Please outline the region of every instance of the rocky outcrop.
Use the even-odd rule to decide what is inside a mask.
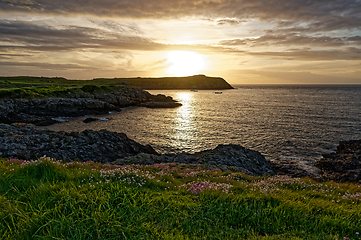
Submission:
[[[28,123],[32,123],[36,125],[48,125],[57,122],[53,117],[65,116],[70,117],[80,116],[90,114],[95,114],[108,113],[108,111],[116,110],[120,109],[109,103],[101,101],[97,99],[85,98],[48,98],[44,99],[6,99],[0,100],[0,122],[5,123],[12,123],[17,122]]]
[[[335,152],[330,154],[324,154],[322,159],[321,159],[315,163],[315,166],[321,169],[323,179],[328,180],[333,180],[339,182],[344,182],[348,181],[361,183],[361,140],[353,140],[349,141],[341,141]]]
[[[73,160],[84,161],[93,161],[107,163],[117,159],[135,155],[139,153],[158,154],[150,145],[144,146],[130,139],[123,133],[112,132],[105,130],[98,131],[88,130],[79,133],[77,132],[68,133],[62,132],[55,132],[48,130],[41,130],[29,124],[0,124],[0,157],[5,158],[17,158],[25,160],[36,159],[45,155],[59,160],[75,161]]]
[[[183,104],[174,101],[171,96],[166,96],[161,94],[157,94],[157,95],[152,96],[152,100],[148,102],[142,103],[141,102],[140,106],[144,106],[150,108],[173,108],[181,106]]]
[[[149,145],[144,146],[130,139],[123,133],[110,132],[105,130],[98,131],[88,130],[79,133],[77,132],[65,133],[39,129],[30,124],[0,124],[0,157],[5,158],[17,158],[25,160],[36,159],[45,155],[59,160],[76,161],[91,161],[104,163],[123,164],[143,164],[166,163],[174,162],[188,164],[201,164],[213,168],[217,167],[223,170],[230,170],[239,171],[252,176],[272,175],[274,172],[269,162],[259,152],[247,149],[238,145],[220,145],[212,150],[208,150],[192,154],[183,153],[179,154],[166,154],[160,155]]]
[[[55,98],[51,97],[39,99],[0,99],[0,122],[9,124],[17,122],[30,123],[40,126],[46,126],[57,122],[55,117],[72,117],[99,114],[104,114],[110,111],[119,111],[123,107],[131,106],[160,107],[164,108],[181,106],[181,104],[175,101],[170,97],[162,95],[152,95],[148,92],[128,85],[125,82],[122,86],[117,88],[113,91],[90,91],[89,88],[83,88],[89,91],[78,94],[71,94],[65,98]]]
[[[194,153],[166,154],[160,155],[149,145],[144,146],[130,139],[123,133],[112,132],[105,130],[98,131],[88,130],[81,132],[66,133],[40,129],[30,124],[0,124],[0,158],[17,158],[27,160],[36,159],[45,155],[59,160],[74,161],[90,161],[123,165],[130,164],[142,164],[149,165],[157,163],[165,163],[200,164],[210,169],[217,168],[242,172],[251,176],[257,176],[283,174],[295,177],[310,177],[320,181],[331,180],[338,182],[356,182],[361,183],[361,140],[340,142],[335,153],[324,154],[323,158],[314,163],[295,161],[268,161],[261,153],[236,145],[220,145],[213,149]]]
[[[164,154],[159,156],[155,155],[142,153],[137,155],[116,160],[113,164],[144,164],[149,165],[157,163],[170,163],[172,162],[188,164],[202,164],[217,167],[223,170],[230,170],[239,171],[252,176],[273,175],[274,172],[270,164],[263,155],[256,151],[250,150],[238,145],[218,145],[215,149],[203,151],[192,154],[185,153],[177,154]]]
[[[322,181],[323,179],[321,170],[315,166],[314,167],[314,162],[297,160],[287,160],[271,159],[270,162],[272,167],[277,175],[287,175],[293,177],[308,177],[317,180]]]
[[[145,102],[147,103],[143,103],[139,105],[142,106],[150,108],[174,108],[178,107],[183,105],[182,104],[177,102]]]

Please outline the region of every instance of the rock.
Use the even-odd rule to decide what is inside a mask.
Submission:
[[[322,172],[319,168],[315,167],[313,162],[296,160],[278,160],[272,159],[271,161],[270,159],[271,165],[276,173],[276,174],[281,175],[287,175],[293,177],[309,177],[316,180],[323,180],[322,176]]]
[[[239,171],[247,174],[253,176],[273,175],[274,172],[269,162],[265,159],[263,155],[256,151],[250,150],[238,145],[220,145],[212,150],[208,150],[191,154],[186,153],[174,154],[166,154],[158,156],[151,154],[140,154],[120,159],[113,162],[115,164],[142,164],[167,163],[173,162],[187,164],[202,164],[220,168],[223,170],[230,170]]]
[[[98,118],[89,117],[83,120],[84,123],[88,123],[93,122],[98,120]]]
[[[4,158],[17,158],[27,160],[36,159],[45,155],[59,160],[74,161],[92,161],[106,163],[114,161],[117,159],[132,156],[141,153],[145,153],[157,155],[157,152],[149,145],[144,146],[130,139],[123,133],[112,132],[105,130],[96,131],[90,130],[86,130],[80,133],[76,132],[67,133],[63,132],[56,132],[48,130],[39,129],[30,124],[0,124],[0,156]]]
[[[6,123],[8,124],[17,122],[30,123],[40,126],[52,125],[58,121],[54,120],[59,117],[75,117],[87,115],[105,114],[111,111],[120,111],[120,108],[130,106],[145,106],[155,108],[170,108],[177,107],[181,105],[169,97],[159,94],[154,96],[147,92],[138,88],[124,84],[109,92],[99,91],[91,91],[88,88],[83,88],[91,92],[78,93],[70,95],[66,98],[55,98],[51,97],[38,99],[0,99],[0,123]]]
[[[157,102],[173,102],[175,101],[171,98],[173,97],[162,95],[164,94],[158,94],[156,95],[154,97],[154,95],[150,98],[152,98],[152,101]]]
[[[322,170],[322,177],[326,180],[333,180],[339,182],[356,182],[361,183],[361,140],[352,140],[350,141],[341,141],[335,152],[330,154],[324,154],[320,160],[315,163],[315,166]]]
[[[212,165],[221,166],[230,166],[239,171],[247,173],[249,175],[254,176],[273,175],[274,172],[270,164],[261,153],[253,150],[247,149],[239,145],[228,144],[230,145],[218,145],[215,149],[211,150],[203,151],[195,155],[200,155],[199,163],[208,163],[212,161],[216,163]]]
[[[181,106],[182,106],[182,104],[177,102],[146,102],[148,103],[144,103],[139,106],[142,106],[150,108],[175,108]]]

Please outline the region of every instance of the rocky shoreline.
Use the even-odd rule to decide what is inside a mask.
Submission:
[[[27,123],[31,123],[38,126],[47,126],[58,122],[57,117],[75,117],[87,115],[105,114],[111,111],[121,111],[121,108],[132,106],[140,106],[154,108],[169,108],[178,107],[182,105],[170,97],[159,94],[153,95],[146,91],[131,86],[126,83],[122,83],[113,91],[91,91],[75,94],[69,93],[67,97],[61,98],[50,97],[44,98],[31,98],[27,99],[21,98],[6,98],[0,99],[0,123],[4,123],[9,124],[17,122]]]
[[[361,183],[361,140],[341,142],[334,153],[324,155],[319,161],[314,162],[267,160],[261,153],[236,145],[220,145],[214,149],[204,151],[191,154],[185,153],[160,155],[149,145],[144,146],[130,139],[123,133],[112,132],[105,130],[98,131],[88,130],[68,133],[45,130],[34,126],[44,126],[59,122],[59,117],[74,117],[107,113],[111,111],[120,111],[122,107],[135,106],[140,106],[152,108],[168,107],[177,107],[181,105],[170,97],[162,95],[152,95],[148,92],[121,82],[117,88],[111,91],[90,91],[74,94],[61,98],[50,97],[25,99],[21,98],[6,98],[0,99],[0,157],[5,159],[14,158],[26,160],[36,159],[45,156],[66,161],[90,161],[123,165],[128,164],[149,164],[174,162],[184,164],[199,164],[208,168],[219,168],[223,170],[239,171],[252,176],[259,176],[280,174],[295,177],[309,177],[319,181],[330,180],[338,182],[356,182]],[[83,121],[88,122],[100,120],[99,118],[91,117]]]
[[[91,161],[105,163],[111,163],[119,165],[134,164],[143,164],[168,163],[172,162],[188,164],[202,164],[228,170],[240,171],[252,176],[256,176],[271,175],[275,174],[270,164],[263,155],[256,151],[250,150],[238,145],[220,145],[216,148],[212,150],[208,150],[192,154],[183,153],[177,154],[166,154],[160,155],[149,145],[144,146],[130,139],[123,133],[112,132],[105,130],[98,131],[88,130],[81,132],[75,132],[67,133],[62,131],[58,132],[42,129],[30,124],[15,123],[10,125],[6,124],[0,124],[0,157],[7,159],[10,158],[16,158],[26,160],[36,159],[45,155],[59,160],[72,161]]]
[[[123,158],[141,153],[157,154],[155,150],[149,145],[144,146],[130,139],[123,133],[110,132],[105,130],[98,131],[88,130],[81,132],[76,132],[66,133],[40,129],[30,124],[15,123],[10,125],[6,124],[0,124],[0,157],[5,158],[16,158],[26,160],[36,159],[45,155],[59,160],[72,161],[92,161],[106,163],[111,162],[119,158]]]
[[[259,152],[236,145],[220,145],[214,149],[199,152],[192,154],[185,153],[173,154],[159,154],[149,145],[144,146],[130,139],[123,133],[112,132],[105,130],[98,131],[88,130],[81,132],[57,132],[41,129],[31,124],[13,123],[15,124],[0,124],[0,157],[5,159],[14,158],[26,160],[36,159],[45,155],[59,160],[72,161],[90,161],[120,165],[135,164],[142,164],[149,165],[157,163],[163,163],[198,164],[210,169],[217,168],[225,171],[229,170],[242,172],[251,176],[277,175],[288,175],[294,177],[309,177],[319,181],[332,180],[338,182],[352,182],[361,183],[361,140],[355,141],[341,142],[335,153],[325,155],[322,159],[314,163],[294,161],[269,161]]]

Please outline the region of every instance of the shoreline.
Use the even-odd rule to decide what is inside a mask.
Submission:
[[[49,96],[42,98],[0,98],[0,123],[10,124],[15,122],[30,123],[39,126],[46,126],[59,122],[55,120],[59,117],[77,117],[89,115],[100,115],[109,113],[109,111],[121,111],[122,107],[141,106],[151,108],[175,108],[183,105],[176,101],[171,97],[160,94],[154,95],[137,87],[133,87],[126,83],[122,83],[117,86],[108,86],[104,89],[101,87],[86,85],[74,93],[67,92],[65,97],[53,97]]]
[[[44,156],[68,162],[75,161],[85,162],[90,161],[120,165],[138,164],[145,165],[164,163],[199,164],[210,168],[215,167],[225,171],[241,172],[253,176],[285,175],[293,177],[308,177],[318,181],[355,182],[361,183],[361,140],[355,141],[341,142],[336,152],[326,155],[321,159],[313,163],[308,163],[296,161],[267,160],[262,154],[257,151],[247,149],[239,145],[230,144],[226,145],[221,144],[215,148],[194,153],[160,154],[149,145],[142,145],[129,138],[125,134],[103,130],[98,131],[90,130],[79,132],[71,132],[55,131],[40,129],[34,125],[21,123],[0,124],[0,157],[6,159],[34,160]]]
[[[74,161],[86,161],[93,160],[104,163],[117,162],[117,164],[147,164],[175,162],[193,164],[204,164],[218,167],[224,170],[240,171],[250,175],[258,176],[279,174],[297,177],[309,177],[320,181],[327,180],[361,182],[361,151],[348,148],[348,142],[343,145],[346,150],[324,155],[321,159],[312,163],[302,163],[298,161],[286,161],[274,159],[266,160],[262,154],[239,145],[219,145],[215,148],[193,153],[159,154],[148,144],[142,145],[129,138],[123,133],[112,132],[104,130],[97,131],[87,130],[80,132],[71,132],[43,130],[34,128],[26,123],[33,123],[39,126],[44,126],[58,122],[55,117],[85,117],[89,121],[100,121],[100,116],[104,116],[111,111],[121,111],[122,107],[138,106],[151,108],[166,107],[179,107],[181,104],[164,95],[153,95],[146,91],[122,83],[122,87],[108,91],[91,91],[78,95],[70,95],[66,98],[57,98],[51,97],[39,99],[0,99],[0,110],[1,134],[0,139],[1,143],[0,158],[23,158],[27,160],[41,157],[45,155],[59,160]],[[12,124],[16,122],[22,122],[22,124]],[[231,151],[234,156],[228,156]],[[213,156],[209,160],[206,156]],[[339,166],[336,169],[333,165]]]

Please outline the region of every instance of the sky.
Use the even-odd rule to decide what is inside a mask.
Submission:
[[[182,76],[201,74],[223,78],[233,84],[361,84],[361,0],[157,0],[0,0],[0,76],[35,76],[64,77],[70,79],[82,79],[124,77],[149,77]]]

